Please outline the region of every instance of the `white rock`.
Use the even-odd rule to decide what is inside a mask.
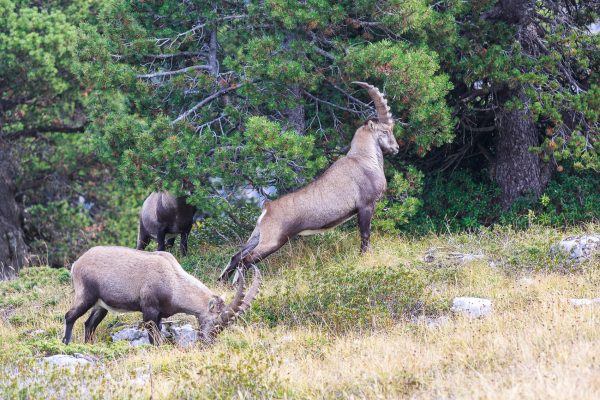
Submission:
[[[559,242],[551,248],[551,253],[562,253],[567,254],[570,259],[578,262],[590,257],[594,251],[600,250],[600,235],[581,235],[579,236],[569,237]]]
[[[486,316],[491,313],[492,309],[492,304],[491,300],[487,299],[478,298],[470,297],[458,297],[453,299],[451,311],[465,315],[472,318],[481,318]]]
[[[470,254],[466,253],[466,254],[457,253],[456,257],[462,262],[464,263],[471,262],[477,260],[483,259],[485,256],[482,254]]]
[[[522,286],[530,286],[534,284],[535,282],[535,280],[533,278],[529,277],[523,277],[519,279],[517,283]]]
[[[572,298],[568,300],[572,305],[577,306],[584,306],[589,305],[600,304],[600,298],[586,299],[588,298]]]
[[[412,322],[419,325],[424,325],[430,328],[438,328],[443,326],[447,324],[450,320],[449,316],[445,315],[434,317],[430,316],[420,315],[412,318]]]
[[[446,260],[451,262],[468,263],[473,261],[480,260],[485,258],[485,254],[477,254],[454,252],[449,252],[444,250],[444,248],[436,247],[427,250],[423,258],[423,261],[429,263],[433,262],[437,260]]]
[[[44,357],[43,361],[49,364],[60,367],[74,367],[78,365],[88,365],[92,363],[83,357],[79,355],[74,355],[74,356],[62,354],[58,354],[52,356]]]
[[[151,368],[150,364],[145,366],[139,367],[135,369],[136,376],[133,382],[138,385],[143,386],[147,384],[150,381],[151,377]]]

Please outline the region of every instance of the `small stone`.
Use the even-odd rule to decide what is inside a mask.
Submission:
[[[150,344],[148,333],[148,331],[137,328],[131,327],[127,327],[111,334],[113,341],[128,340],[132,346],[137,346],[146,344]]]
[[[492,310],[492,304],[491,300],[487,299],[478,298],[470,297],[458,297],[453,299],[453,303],[451,309],[452,312],[459,313],[472,318],[481,318],[486,316],[490,314]]]
[[[456,257],[462,262],[464,263],[471,262],[477,260],[483,259],[485,256],[481,254],[462,254],[458,253]]]
[[[72,356],[63,354],[59,354],[51,356],[45,357],[42,360],[47,363],[55,366],[62,367],[74,367],[80,365],[89,365],[92,363],[82,356],[78,354]]]
[[[446,252],[443,248],[435,247],[427,250],[423,257],[423,261],[429,263],[436,261],[443,261],[445,260],[451,262],[467,263],[472,261],[484,259],[485,255],[481,254],[477,254],[454,252]]]
[[[521,286],[530,286],[534,284],[535,282],[535,280],[533,278],[529,277],[523,277],[519,279],[517,283]]]
[[[189,347],[195,344],[199,339],[199,335],[197,330],[193,328],[191,324],[186,324],[180,327],[176,326],[171,327],[170,332],[171,330],[173,340],[178,346],[185,347]]]
[[[134,383],[138,385],[143,386],[147,384],[150,380],[151,376],[151,369],[150,365],[146,365],[146,366],[139,367],[135,369],[135,372],[136,376],[134,380]]]
[[[571,304],[578,307],[583,306],[598,304],[600,304],[600,298],[586,299],[588,298],[572,298],[568,300]]]
[[[450,317],[446,315],[438,316],[436,317],[432,316],[420,315],[412,318],[412,322],[419,325],[424,325],[430,328],[439,328],[445,325],[450,321]]]

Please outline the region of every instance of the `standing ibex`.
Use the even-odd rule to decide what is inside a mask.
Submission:
[[[187,256],[187,246],[188,236],[191,230],[193,223],[193,218],[197,208],[186,203],[186,197],[176,197],[166,192],[153,192],[144,201],[140,215],[137,244],[136,249],[141,250],[146,248],[151,238],[155,239],[158,244],[157,250],[161,251],[165,250],[165,238],[169,245],[173,246],[176,234],[181,234],[180,250],[183,256]]]
[[[109,311],[124,312],[142,311],[143,319],[151,329],[149,336],[151,343],[156,343],[154,339],[160,337],[161,319],[177,313],[186,313],[196,317],[204,342],[211,342],[219,331],[228,325],[240,314],[245,312],[258,293],[261,277],[258,269],[254,267],[254,276],[252,285],[247,294],[243,294],[244,284],[243,270],[239,275],[239,285],[234,299],[229,305],[225,306],[223,299],[216,295],[197,279],[185,272],[175,258],[169,252],[146,252],[123,247],[109,246],[98,246],[87,251],[72,265],[71,274],[75,291],[75,298],[73,306],[65,315],[65,334],[63,340],[65,344],[70,343],[74,322],[92,308],[90,315],[85,324],[85,341],[90,342],[97,327]]]
[[[220,275],[220,280],[227,280],[231,274],[240,264],[244,267],[260,261],[278,249],[291,238],[297,235],[308,235],[322,232],[339,224],[358,213],[358,220],[361,236],[361,253],[369,248],[371,222],[375,205],[386,189],[383,154],[398,154],[399,146],[393,134],[393,120],[383,94],[376,87],[363,82],[353,82],[367,89],[376,106],[378,121],[370,120],[356,131],[348,153],[333,164],[317,179],[303,188],[264,205],[256,226],[245,246],[235,254]]]

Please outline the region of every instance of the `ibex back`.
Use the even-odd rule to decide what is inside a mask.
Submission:
[[[369,120],[357,130],[352,141],[350,149],[346,156],[339,159],[317,179],[302,189],[265,204],[253,232],[244,247],[232,257],[229,263],[221,273],[220,280],[226,280],[240,264],[244,267],[258,262],[277,250],[291,238],[297,235],[308,235],[322,232],[344,222],[357,213],[361,237],[361,252],[369,250],[370,242],[371,221],[376,203],[386,189],[383,154],[398,154],[399,146],[393,134],[393,120],[383,94],[375,87],[363,82],[354,82],[367,89],[376,106],[378,121]]]
[[[156,240],[158,245],[157,249],[160,251],[165,251],[165,241],[169,246],[173,246],[176,234],[181,234],[180,251],[183,256],[187,255],[187,248],[188,236],[193,225],[193,218],[196,211],[196,207],[186,203],[187,197],[176,197],[167,192],[153,192],[148,196],[144,202],[140,213],[137,243],[136,248],[143,251],[148,245],[151,238]]]

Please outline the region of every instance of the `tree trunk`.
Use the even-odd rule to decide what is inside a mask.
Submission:
[[[294,84],[287,87],[288,92],[292,94],[292,97],[300,103],[300,104],[294,107],[282,110],[282,113],[288,121],[284,126],[288,129],[293,129],[300,135],[305,135],[305,111],[302,103],[303,95],[301,87],[296,84]],[[283,38],[282,47],[285,51],[290,51],[290,42],[296,38],[295,34],[291,32],[287,32]]]
[[[551,168],[541,160],[540,156],[529,151],[530,146],[539,146],[539,134],[528,104],[529,100],[520,89],[516,97],[523,103],[523,109],[510,109],[503,108],[498,112],[497,121],[498,134],[495,140],[495,149],[496,155],[493,167],[493,179],[500,185],[502,192],[500,201],[503,209],[508,209],[518,197],[530,194],[536,198],[540,196],[549,180],[551,173]]]
[[[0,280],[8,278],[15,275],[19,269],[27,264],[27,247],[25,243],[22,228],[20,209],[15,199],[15,188],[12,177],[13,169],[10,160],[10,152],[0,144]]]
[[[498,101],[500,106],[496,119],[496,125],[498,133],[495,139],[495,159],[492,165],[492,177],[500,186],[502,190],[500,202],[503,209],[508,209],[518,197],[530,194],[536,198],[541,195],[551,176],[553,169],[550,164],[545,164],[539,155],[529,152],[531,146],[539,146],[540,142],[538,129],[529,107],[530,100],[526,95],[522,87],[512,89],[507,88],[499,93]],[[530,29],[531,15],[535,6],[535,0],[499,0],[496,6],[483,18],[492,19],[499,19],[516,26],[516,38],[527,52],[531,54],[537,54],[534,37],[536,33],[535,29]],[[505,102],[512,99],[519,100],[524,107],[518,109],[506,109]]]
[[[303,105],[299,105],[289,109],[284,110],[283,113],[286,117],[288,121],[288,126],[296,131],[300,135],[304,135],[305,131],[305,111]],[[295,85],[289,88],[290,92],[293,93],[294,97],[300,101],[301,101],[302,97],[302,91],[298,85]]]

